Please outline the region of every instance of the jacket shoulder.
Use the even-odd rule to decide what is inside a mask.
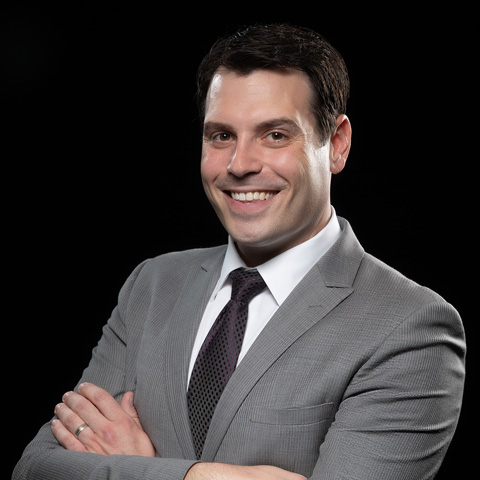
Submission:
[[[363,303],[369,312],[383,313],[382,318],[389,318],[393,326],[414,314],[423,310],[440,309],[445,317],[456,323],[460,323],[460,317],[456,309],[441,296],[429,288],[418,283],[370,254],[366,253],[363,259],[356,277],[354,286],[356,295]]]
[[[205,248],[200,248],[171,252],[157,256],[147,261],[150,267],[155,268],[177,268],[188,267],[193,264],[200,264],[198,265],[208,264],[224,257],[227,247],[225,244],[220,246]]]
[[[144,261],[137,266],[131,274],[124,287],[124,289],[152,287],[162,285],[162,287],[169,290],[177,288],[184,282],[187,275],[192,268],[196,268],[208,270],[216,266],[221,265],[226,251],[226,245],[208,248],[201,248],[167,253]]]
[[[356,283],[370,289],[378,290],[383,293],[388,293],[392,295],[411,298],[416,298],[422,303],[426,302],[445,301],[442,297],[428,287],[421,285],[414,280],[406,276],[398,270],[388,265],[377,258],[370,254],[366,253],[359,270]]]

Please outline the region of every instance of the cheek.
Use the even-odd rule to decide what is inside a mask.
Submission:
[[[268,171],[275,176],[283,179],[286,183],[292,187],[298,183],[299,179],[303,176],[302,172],[304,168],[302,162],[296,152],[286,149],[283,151],[280,150],[276,151],[266,152],[263,158],[264,160],[264,169]]]
[[[201,173],[201,177],[205,188],[212,183],[218,174],[216,173],[218,169],[214,160],[208,151],[202,150],[201,163],[200,169]]]
[[[220,178],[223,178],[227,171],[228,163],[225,163],[225,156],[218,152],[203,148],[202,153],[200,169],[202,183],[206,196],[215,209],[219,208],[220,200],[223,195],[215,186],[215,182]]]
[[[286,160],[283,166],[283,171],[291,186],[295,204],[300,203],[305,209],[318,211],[329,196],[330,175],[328,156],[321,155],[299,155],[294,159]]]
[[[311,148],[306,156],[305,154],[303,166],[304,164],[305,175],[309,184],[314,191],[324,191],[330,183],[331,173],[330,173],[329,150],[328,146],[324,146],[319,148]]]
[[[312,180],[312,174],[315,170],[306,157],[302,152],[286,152],[281,154],[277,154],[273,162],[270,163],[276,175],[283,178],[288,184],[292,193],[296,194],[302,194],[309,186]]]
[[[227,170],[228,162],[226,159],[226,154],[222,151],[216,151],[205,147],[202,149],[201,162],[201,175],[204,182],[209,183],[213,182],[218,176],[223,174]]]

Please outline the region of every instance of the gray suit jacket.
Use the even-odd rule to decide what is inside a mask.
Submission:
[[[202,460],[247,465],[272,464],[317,480],[433,479],[454,433],[460,410],[463,387],[465,343],[461,321],[456,311],[435,293],[411,281],[363,251],[348,223],[341,218],[342,236],[294,290],[263,331],[233,375],[218,403],[206,441]],[[81,380],[98,384],[120,399],[125,391],[135,390],[135,406],[160,458],[98,455],[66,451],[59,446],[46,424],[25,451],[12,478],[17,479],[73,480],[96,479],[181,480],[195,459],[186,406],[187,371],[191,351],[202,313],[219,276],[226,246],[164,255],[138,265],[122,289],[117,304]]]

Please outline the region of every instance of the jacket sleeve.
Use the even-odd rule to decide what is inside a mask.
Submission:
[[[401,323],[391,334],[386,337],[375,353],[356,374],[346,391],[335,418],[320,449],[320,456],[310,480],[394,480],[409,479],[422,480],[433,479],[439,468],[455,431],[461,408],[465,370],[465,342],[462,324],[458,313],[448,304],[442,301],[427,304]]]
[[[40,430],[34,439],[26,448],[13,473],[12,480],[137,480],[182,480],[196,460],[155,458],[121,455],[106,456],[89,453],[68,451],[59,444],[51,432],[51,422],[47,422]],[[118,399],[129,389],[125,379],[126,375],[128,330],[123,321],[125,312],[128,308],[130,293],[139,273],[144,265],[144,261],[131,275],[120,292],[118,304],[103,331],[102,339],[94,350],[90,363],[78,384],[87,381],[102,387]]]

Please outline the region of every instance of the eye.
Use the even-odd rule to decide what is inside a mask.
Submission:
[[[213,137],[212,139],[213,141],[222,142],[227,142],[231,140],[232,139],[232,135],[226,132],[221,132]]]
[[[278,131],[274,131],[269,133],[265,136],[263,140],[265,144],[271,147],[279,148],[286,146],[290,143],[291,137],[290,135]]]
[[[273,132],[266,136],[268,138],[274,141],[280,141],[285,139],[286,137],[283,133],[279,132]]]

